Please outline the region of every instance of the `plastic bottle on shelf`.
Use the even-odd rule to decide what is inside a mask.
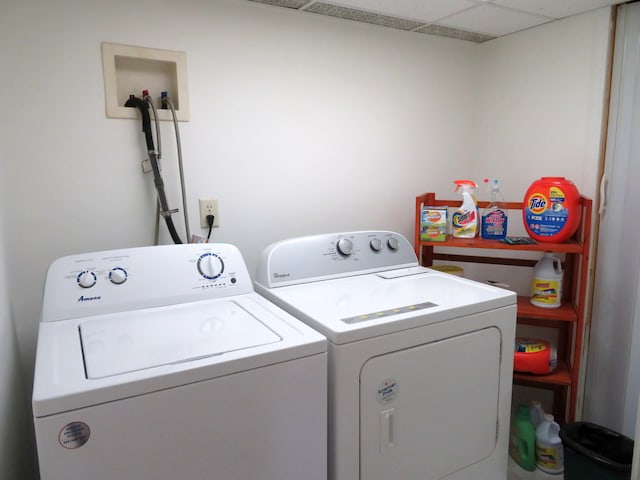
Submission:
[[[484,182],[489,184],[490,194],[491,194],[490,203],[482,212],[481,225],[481,234],[482,238],[495,240],[504,239],[507,235],[507,228],[508,220],[505,202],[500,192],[499,184],[499,180],[494,178],[485,178]]]
[[[553,414],[545,414],[543,421],[536,429],[536,466],[544,472],[552,474],[559,474],[563,472],[564,468],[564,454],[562,442],[559,436],[560,427],[554,420]]]
[[[474,189],[477,188],[477,184],[470,180],[455,180],[456,187],[456,191],[462,194],[462,205],[452,214],[452,233],[453,237],[462,238],[475,238],[478,233],[478,209],[476,200],[473,194]]]
[[[515,413],[512,418],[510,431],[509,452],[511,457],[524,469],[528,471],[534,471],[536,467],[536,431],[532,422],[529,408],[525,405],[519,405]]]
[[[529,408],[532,421],[535,428],[537,428],[544,419],[545,412],[542,407],[541,402],[533,400]]]
[[[534,267],[530,302],[536,306],[546,308],[556,308],[561,307],[563,270],[560,259],[552,253],[546,251],[543,257]]]

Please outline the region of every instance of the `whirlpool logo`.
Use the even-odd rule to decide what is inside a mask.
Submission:
[[[275,279],[284,279],[290,277],[290,273],[283,273],[285,274],[279,273],[274,273],[273,275]]]
[[[82,295],[78,298],[78,302],[85,302],[92,301],[96,301],[101,299],[101,296],[86,297],[83,295]]]

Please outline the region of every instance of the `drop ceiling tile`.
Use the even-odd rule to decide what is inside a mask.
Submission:
[[[482,43],[496,38],[495,36],[487,35],[449,27],[434,24],[430,24],[415,30],[415,32],[428,34],[458,39],[478,43]]]
[[[506,35],[514,32],[545,23],[552,20],[551,18],[525,13],[487,4],[488,5],[480,5],[453,15],[445,19],[438,22],[438,24],[470,31],[497,36]]]
[[[393,28],[404,30],[414,30],[423,25],[423,23],[401,18],[384,15],[367,11],[321,2],[314,2],[311,6],[305,9],[305,12],[309,12],[329,16]]]
[[[281,7],[296,9],[298,9],[309,3],[309,0],[250,0],[258,3],[262,3],[276,6]]]
[[[551,17],[556,19],[615,4],[622,3],[627,0],[538,0],[534,1],[528,0],[492,0],[491,3],[519,10],[525,12]]]
[[[468,0],[430,0],[426,1],[422,0],[331,0],[326,3],[332,3],[336,5],[392,16],[421,21],[425,23],[429,23],[450,15],[456,12],[476,5],[475,2]]]

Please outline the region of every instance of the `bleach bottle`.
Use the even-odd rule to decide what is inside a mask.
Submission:
[[[499,180],[494,178],[485,178],[484,182],[489,184],[491,196],[490,204],[483,210],[481,222],[481,238],[497,240],[505,238],[507,234],[507,225],[508,219],[506,209],[506,205],[500,191],[499,184]]]
[[[564,466],[564,455],[563,446],[559,435],[560,427],[554,420],[553,415],[545,414],[544,419],[536,429],[536,466],[541,470],[547,473],[554,474],[559,474],[563,472]]]
[[[455,180],[456,191],[462,194],[462,205],[452,214],[452,236],[458,238],[475,238],[478,233],[478,210],[477,203],[473,194],[474,189],[477,188],[477,184],[470,180]]]
[[[535,264],[533,275],[533,280],[531,290],[531,297],[530,301],[533,305],[544,308],[559,308],[561,305],[563,272],[561,260],[551,252],[545,252],[543,258]]]

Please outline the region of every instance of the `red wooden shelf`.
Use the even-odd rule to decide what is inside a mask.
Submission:
[[[476,238],[455,238],[450,235],[448,235],[446,240],[441,242],[424,241],[420,241],[420,246],[437,247],[446,247],[469,248],[501,250],[524,251],[554,252],[563,253],[581,253],[584,248],[582,244],[575,241],[571,241],[563,243],[542,243],[515,245],[506,244],[497,240],[489,240],[478,237]]]
[[[539,307],[532,305],[528,296],[518,296],[517,301],[517,314],[519,319],[534,319],[559,321],[576,322],[578,318],[578,315],[572,303],[567,301],[563,300],[560,307],[552,309]]]
[[[517,301],[517,319],[519,324],[530,325],[558,330],[558,367],[554,372],[544,375],[534,375],[514,372],[513,379],[516,384],[554,390],[553,412],[560,423],[575,421],[576,415],[577,397],[580,374],[583,333],[587,299],[586,294],[586,285],[589,273],[592,201],[584,196],[580,198],[582,219],[578,230],[570,241],[563,243],[548,243],[540,242],[532,244],[512,245],[495,240],[454,238],[449,235],[443,242],[429,242],[420,239],[421,221],[421,211],[423,206],[454,207],[460,205],[460,200],[438,200],[434,192],[416,196],[414,244],[416,253],[422,265],[431,266],[435,260],[454,262],[468,262],[482,264],[494,264],[530,268],[537,262],[526,256],[486,254],[486,250],[533,252],[552,252],[565,254],[565,271],[563,299],[560,308],[547,309],[532,305],[528,296],[518,296]],[[522,212],[523,202],[506,202],[506,209]],[[451,253],[453,248],[478,250],[472,253],[462,250],[458,253]],[[489,202],[479,201],[479,208],[487,207]]]
[[[570,370],[566,362],[559,360],[558,365],[555,371],[548,374],[531,374],[515,372],[513,375],[514,381],[520,384],[526,384],[539,386],[543,386],[547,384],[562,386],[571,386],[572,382]]]

